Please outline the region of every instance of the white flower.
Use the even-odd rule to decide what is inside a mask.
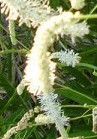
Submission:
[[[58,95],[53,93],[47,93],[49,94],[45,93],[42,93],[42,94],[38,96],[38,98],[42,108],[47,116],[47,118],[48,116],[50,120],[53,124],[54,122],[57,129],[57,131],[58,129],[61,135],[64,139],[66,138],[67,139],[68,137],[68,135],[64,128],[64,126],[68,126],[69,122],[69,118],[63,115],[63,113],[61,109],[61,106],[57,99]]]
[[[41,4],[43,3],[39,0],[0,0],[1,4],[1,13],[4,13],[9,16],[6,18],[10,20],[15,20],[19,19],[19,25],[24,24],[22,23],[26,23],[26,25],[30,27],[32,25],[34,27],[35,27],[42,23],[43,22],[48,20],[49,18],[57,13],[58,13],[58,11],[56,12],[47,5]]]
[[[29,92],[35,94],[33,95],[38,95],[42,92],[49,93],[49,92],[53,92],[53,85],[55,77],[55,75],[51,67],[50,55],[47,54],[48,47],[53,45],[55,39],[60,35],[63,37],[63,35],[71,35],[71,37],[75,39],[75,37],[82,37],[86,34],[88,33],[88,26],[85,28],[87,28],[86,32],[82,32],[82,28],[81,28],[77,28],[77,25],[80,27],[79,24],[82,24],[76,22],[80,22],[78,21],[79,20],[74,18],[76,14],[72,15],[74,14],[71,12],[63,12],[61,15],[52,17],[51,19],[43,23],[37,30],[36,35],[34,39],[34,43],[29,55],[27,57],[27,65],[24,71],[25,74],[24,75],[23,80],[25,81],[25,85],[26,85]],[[66,59],[66,64],[69,65],[75,66],[78,62],[79,64],[79,58],[78,54],[74,54],[73,50],[69,52],[65,52],[66,54],[68,53],[70,54],[68,55],[73,57],[73,61],[72,63],[71,57],[69,58],[69,62],[68,63]],[[75,25],[76,24],[76,25],[76,30],[81,29],[81,33],[80,30],[78,34],[77,30],[76,32],[74,26],[73,28],[71,27]],[[53,63],[54,67],[56,66]],[[70,31],[69,29],[70,27]]]
[[[44,110],[46,115],[49,116],[49,117],[53,123],[55,123],[57,129],[59,130],[59,125],[63,126],[63,127],[65,126],[63,125],[68,126],[68,122],[69,118],[68,118],[62,114],[61,106],[59,102],[57,100],[58,95],[53,93],[48,93],[50,94],[44,93],[42,93],[42,94],[38,96],[39,101],[43,110]]]
[[[64,63],[68,66],[76,67],[74,66],[79,63],[80,57],[78,53],[75,54],[73,50],[70,50],[66,49],[68,50],[64,51],[52,53],[52,58],[58,58],[60,62]]]
[[[72,8],[76,9],[77,10],[82,9],[85,5],[85,0],[70,0]]]
[[[39,114],[35,119],[35,122],[38,124],[47,124],[54,123],[52,122],[50,117],[43,114]]]
[[[36,49],[34,52],[34,47],[32,52],[31,50],[31,53],[27,56],[28,60],[27,61],[27,65],[24,71],[25,73],[24,77],[23,78],[25,86],[27,86],[27,90],[31,93],[35,94],[33,95],[38,95],[42,92],[44,92],[48,93],[49,91],[53,91],[52,84],[53,86],[55,77],[53,72],[55,71],[55,66],[54,62],[51,62],[49,58],[48,54],[46,54],[45,49],[41,51],[40,49],[36,51]]]
[[[18,95],[21,95],[23,93],[25,86],[25,81],[23,79],[17,87],[17,91]]]
[[[66,35],[67,35],[71,36],[72,42],[75,43],[75,38],[78,37],[82,38],[85,34],[89,34],[89,27],[88,27],[86,22],[85,21],[77,23],[73,22],[67,25],[66,31]]]

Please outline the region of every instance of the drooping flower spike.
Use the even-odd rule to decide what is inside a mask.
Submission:
[[[74,19],[75,16],[76,15],[70,12],[64,12],[58,16],[55,16],[53,17],[49,20],[41,25],[37,30],[36,35],[34,39],[34,43],[29,55],[27,57],[27,65],[24,71],[25,73],[23,80],[24,80],[25,84],[26,85],[29,92],[34,94],[35,95],[37,90],[39,90],[40,94],[42,92],[48,93],[53,92],[53,86],[54,80],[55,78],[53,73],[53,77],[52,79],[50,75],[54,72],[51,70],[50,69],[50,62],[51,64],[50,57],[50,53],[48,56],[47,50],[48,52],[48,47],[52,45],[59,34],[63,37],[63,35],[68,35],[75,39],[77,37],[83,37],[84,35],[89,33],[89,29],[86,23],[83,24],[83,22],[81,23],[80,21],[80,24],[78,20]],[[65,54],[66,57],[70,56],[70,58],[66,59],[65,62],[68,65],[74,66],[78,63],[80,58],[78,55],[79,54],[74,54],[73,50],[69,51],[66,51]],[[74,28],[75,26],[76,25],[77,30]],[[79,32],[76,31],[79,30]],[[63,52],[62,55],[63,57]],[[73,58],[72,60],[70,59]],[[55,65],[54,68],[55,70]],[[72,33],[71,31],[72,29]],[[82,24],[82,27],[81,25]],[[54,66],[54,63],[53,64]]]
[[[69,137],[68,136],[64,128],[64,125],[67,125],[68,122],[67,121],[68,118],[64,117],[61,112],[61,108],[59,103],[57,103],[57,95],[52,92],[54,92],[53,85],[55,77],[54,73],[53,73],[55,70],[55,65],[53,62],[53,71],[52,69],[50,65],[51,65],[50,54],[48,54],[48,48],[53,45],[54,42],[57,37],[58,39],[58,35],[62,35],[60,36],[63,37],[63,35],[67,35],[72,36],[70,37],[74,39],[77,37],[83,37],[84,35],[89,33],[89,29],[86,23],[85,24],[81,23],[79,23],[79,20],[74,18],[77,16],[77,15],[70,12],[62,12],[60,15],[52,17],[47,21],[45,22],[37,29],[35,38],[34,39],[34,43],[32,48],[30,52],[27,56],[27,64],[24,71],[25,74],[24,75],[22,82],[23,83],[24,81],[24,85],[27,86],[27,90],[31,93],[38,96],[39,99],[43,109],[44,110],[46,115],[50,117],[53,122],[55,123],[56,127],[59,131],[63,139],[67,139]],[[76,53],[75,55],[73,51],[70,51],[70,53],[68,53],[74,57],[74,62],[73,64],[70,60],[69,65],[72,64],[72,66],[75,66],[78,61],[76,59],[78,55]],[[83,28],[79,28],[81,25],[83,26],[84,30],[81,29]],[[21,90],[24,87],[22,83]],[[78,29],[80,30],[81,31],[77,32]],[[53,78],[51,78],[51,75],[53,75]],[[75,29],[75,25],[76,27],[76,32]],[[77,24],[78,26],[78,28],[77,29]],[[70,27],[70,31],[69,29]],[[72,33],[71,31],[72,29]]]

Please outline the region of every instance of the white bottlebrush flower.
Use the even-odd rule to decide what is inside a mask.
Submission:
[[[75,67],[77,63],[78,65],[79,61],[81,58],[78,53],[75,54],[73,50],[69,50],[67,49],[68,50],[58,52],[52,53],[52,58],[58,58],[60,62],[64,63],[68,66],[70,66]]]
[[[52,85],[54,85],[54,82],[56,78],[55,74],[56,68],[56,63],[52,61],[51,60],[51,55],[48,51],[47,55],[49,56],[49,66],[50,72],[49,77]]]
[[[49,91],[53,91],[52,84],[53,86],[55,77],[53,72],[55,71],[55,64],[51,62],[48,56],[48,54],[44,53],[46,54],[43,54],[45,50],[44,48],[44,51],[42,50],[43,51],[42,54],[40,48],[39,51],[38,49],[35,53],[34,50],[27,56],[28,60],[27,61],[27,65],[24,71],[25,72],[24,79],[23,78],[25,86],[27,86],[27,90],[31,93],[35,94],[33,95],[38,95],[42,92],[46,91],[47,94],[48,92]],[[37,56],[40,55],[40,57]]]
[[[43,110],[44,110],[46,115],[49,116],[49,117],[53,123],[55,123],[57,129],[60,130],[59,127],[59,125],[63,127],[66,126],[68,126],[69,122],[68,124],[69,118],[65,116],[64,116],[61,109],[61,105],[60,104],[57,100],[58,95],[53,93],[48,93],[50,94],[44,93],[42,93],[42,94],[38,96],[39,101]]]
[[[7,19],[12,20],[20,19],[19,20],[19,25],[24,24],[22,23],[26,23],[26,25],[30,27],[32,25],[34,27],[38,26],[42,22],[47,20],[52,16],[56,14],[56,12],[47,5],[41,4],[43,3],[39,0],[13,0],[15,1],[11,0],[0,0],[1,4],[1,13],[5,13],[7,15]]]
[[[72,32],[69,31],[69,27],[75,24],[81,24],[76,22],[78,22],[78,19],[73,19],[75,16],[76,15],[71,12],[63,12],[61,15],[50,18],[51,19],[47,21],[42,24],[37,30],[36,35],[34,39],[34,43],[29,55],[27,57],[27,65],[24,71],[24,77],[25,85],[26,85],[29,92],[34,94],[35,95],[39,95],[41,91],[42,92],[48,93],[53,91],[52,83],[53,83],[55,78],[54,76],[56,75],[51,76],[53,71],[50,70],[50,57],[47,53],[48,48],[50,45],[51,47],[54,42],[55,38],[59,35],[63,36],[64,34],[67,35],[72,35]],[[70,53],[69,51],[69,55],[72,55],[76,57],[72,63],[71,60],[68,64],[67,62],[68,65],[72,64],[72,66],[74,66],[79,62],[78,59],[79,58],[78,55],[71,51]],[[76,33],[74,33],[74,38],[77,36],[81,37],[88,33],[88,31],[87,31],[82,34],[81,35],[81,36]],[[74,27],[72,31],[76,31]],[[87,25],[87,30],[89,30],[88,27]],[[79,29],[80,31],[80,28]]]
[[[85,5],[85,0],[70,0],[72,8],[77,10],[82,9]]]

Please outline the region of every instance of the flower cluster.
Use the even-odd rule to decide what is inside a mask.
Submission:
[[[28,56],[27,66],[26,67],[24,71],[25,73],[23,81],[24,81],[25,86],[29,86],[27,88],[29,92],[35,94],[33,95],[38,95],[42,92],[41,91],[48,93],[50,92],[48,91],[53,91],[53,90],[52,86],[54,82],[55,76],[53,73],[55,70],[55,63],[51,62],[47,53],[46,52],[45,48],[44,46],[43,50],[38,49],[34,51],[34,47],[33,49],[33,53],[32,51]],[[52,69],[53,67],[53,71]]]
[[[35,122],[38,124],[49,124],[53,123],[50,118],[50,117],[43,114],[39,114],[35,119]]]
[[[85,5],[85,0],[70,0],[72,8],[76,9],[77,10],[82,9]]]
[[[32,109],[30,110],[24,114],[24,115],[21,120],[17,123],[17,125],[9,129],[5,134],[2,139],[8,139],[13,135],[16,133],[18,132],[16,131],[20,131],[23,130],[29,126],[29,125],[28,121],[33,117],[34,113]]]
[[[72,42],[75,43],[75,39],[76,37],[80,37],[80,38],[84,37],[85,34],[89,34],[89,27],[88,27],[86,22],[84,20],[83,22],[68,24],[67,26],[66,35],[67,35],[71,36]]]
[[[52,53],[52,58],[58,58],[60,62],[64,63],[68,66],[76,67],[74,66],[79,63],[80,57],[78,53],[75,54],[73,50],[68,50],[67,48],[67,50],[59,52]]]
[[[26,25],[30,27],[31,26],[35,27],[39,25],[42,22],[47,20],[52,16],[53,16],[58,12],[56,12],[47,5],[41,4],[44,3],[40,1],[42,0],[13,0],[15,1],[11,0],[0,0],[1,4],[1,12],[6,14],[7,16],[7,20],[15,20],[19,19],[19,25],[24,24],[22,23],[26,23]]]
[[[89,30],[87,25],[85,26],[86,30],[82,30],[82,28],[79,28],[79,35],[77,31],[75,31],[75,28],[72,28],[72,31],[71,33],[71,26],[75,25],[74,24],[74,23],[79,26],[80,23],[76,23],[79,21],[73,18],[76,16],[72,13],[70,12],[64,12],[58,16],[55,16],[46,22],[43,23],[37,30],[36,35],[34,39],[34,43],[29,55],[27,57],[27,65],[24,71],[25,73],[23,80],[24,80],[25,84],[26,85],[29,92],[34,94],[35,95],[39,95],[41,91],[42,92],[48,93],[53,91],[52,82],[54,82],[55,76],[54,78],[54,73],[51,79],[51,76],[50,76],[52,72],[50,69],[50,57],[47,53],[48,48],[50,45],[51,47],[54,42],[55,38],[58,38],[58,34],[59,35],[63,36],[64,34],[66,35],[70,35],[75,38],[76,36],[83,37],[84,35],[89,33]],[[69,53],[70,56],[73,56],[73,61],[74,59],[73,63],[70,58],[68,62],[67,61],[66,59],[66,63],[69,65],[75,66],[79,61],[79,57],[78,54],[74,54],[73,50],[69,52],[65,52],[67,57],[67,53]],[[72,32],[76,32],[73,34]],[[39,91],[38,92],[38,93],[35,92]],[[69,30],[70,27],[70,32]],[[83,25],[83,22],[82,23]],[[83,27],[84,29],[84,26]]]
[[[55,71],[56,64],[55,63],[51,61],[50,56],[51,54],[47,52],[49,47],[53,45],[54,41],[59,38],[59,34],[62,38],[65,35],[70,36],[72,40],[72,42],[75,42],[75,38],[78,37],[82,38],[85,35],[89,33],[89,27],[88,27],[86,22],[80,22],[78,18],[79,16],[78,12],[74,14],[72,12],[68,12],[62,11],[62,8],[59,8],[57,12],[56,12],[44,2],[41,0],[0,0],[1,4],[1,12],[6,14],[8,20],[15,20],[19,19],[19,25],[23,24],[24,22],[27,26],[31,27],[31,26],[35,27],[39,25],[40,25],[37,30],[32,49],[31,49],[29,54],[27,56],[26,67],[25,67],[23,79],[20,84],[17,88],[18,94],[22,93],[25,86],[27,86],[27,90],[31,93],[38,96],[38,98],[43,110],[45,111],[45,123],[55,123],[56,128],[58,129],[63,139],[67,139],[69,137],[68,136],[64,128],[64,126],[68,126],[68,124],[69,118],[65,116],[64,115],[61,109],[61,105],[60,104],[57,100],[58,95],[53,93],[54,91],[53,87],[54,81],[56,77],[54,73]],[[80,57],[79,55],[74,53],[73,50],[66,50],[64,53],[63,51],[54,53],[52,55],[53,58],[59,58],[60,61],[65,63],[67,66],[71,66],[74,67],[78,62],[79,64]],[[28,121],[33,115],[33,109],[32,111],[24,115],[24,116],[21,120],[16,126],[12,128],[4,135],[3,139],[7,139],[17,132],[17,131],[25,129],[28,125]],[[84,0],[70,0],[73,9],[81,9],[85,5]],[[40,121],[43,117],[37,117],[36,121]],[[79,139],[81,138],[77,137],[73,139]]]
[[[64,126],[68,126],[69,122],[68,124],[69,118],[65,116],[64,115],[61,110],[61,106],[59,102],[57,101],[58,95],[53,93],[48,93],[50,94],[44,93],[42,93],[42,94],[38,96],[38,98],[42,108],[45,112],[45,113],[50,119],[53,123],[55,123],[57,129],[61,132],[62,132],[62,128],[64,128]]]

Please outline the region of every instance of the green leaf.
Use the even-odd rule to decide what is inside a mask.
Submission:
[[[95,105],[96,104],[97,106],[97,100],[95,98],[91,97],[90,96],[85,94],[81,92],[79,92],[75,90],[68,87],[64,87],[62,88],[57,88],[56,91],[57,93],[66,97],[72,100],[74,100],[74,101],[79,103],[80,104],[87,104],[91,105],[94,104]]]

